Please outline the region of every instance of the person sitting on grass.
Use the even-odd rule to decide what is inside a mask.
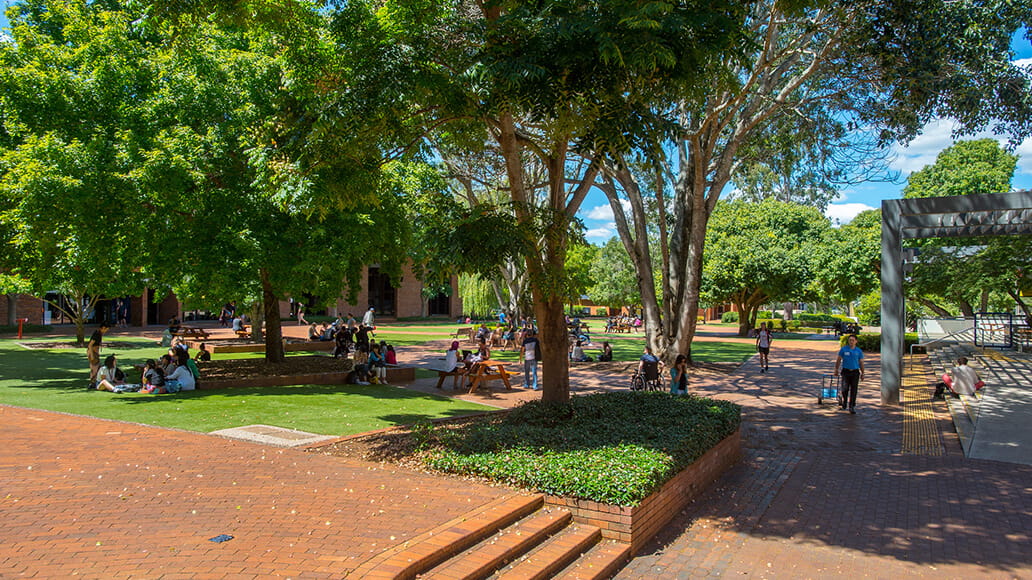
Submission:
[[[581,340],[576,340],[571,350],[570,357],[571,362],[589,362],[592,360],[584,353]]]
[[[97,386],[97,390],[113,392],[119,392],[116,388],[126,384],[124,373],[117,367],[117,360],[115,355],[110,355],[105,358],[104,362],[97,375],[98,381]]]
[[[613,354],[612,349],[608,341],[602,341],[602,352],[599,356],[599,362],[611,362],[613,359]]]
[[[172,374],[166,376],[165,386],[168,392],[186,391],[195,390],[196,386],[196,377],[193,370],[190,366],[191,361],[185,353],[179,353],[177,362],[179,362]]]
[[[198,361],[205,362],[209,362],[211,359],[211,353],[207,349],[205,343],[199,343],[198,351],[194,358]]]

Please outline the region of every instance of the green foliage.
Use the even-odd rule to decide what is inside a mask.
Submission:
[[[635,271],[625,248],[619,238],[614,237],[609,239],[600,251],[597,260],[592,264],[591,273],[594,283],[590,290],[589,294],[594,302],[616,308],[623,306],[641,304],[639,288],[635,278]]]
[[[857,335],[858,343],[858,347],[865,352],[880,352],[880,333],[862,333]],[[904,351],[908,352],[911,345],[917,344],[919,340],[916,333],[905,333],[904,338]],[[839,342],[841,346],[846,346],[849,335],[842,335]]]
[[[925,240],[919,243],[921,254],[905,287],[907,297],[918,302],[942,315],[959,314],[970,317],[980,310],[1012,307],[1016,297],[1012,295],[1018,273],[1032,265],[1029,236],[1002,236],[985,238]],[[972,141],[961,141],[941,152],[934,164],[910,175],[904,197],[915,198],[1001,192],[1009,191],[1018,156],[1006,152],[992,138]]]
[[[863,296],[860,301],[856,309],[858,320],[861,324],[871,326],[880,326],[881,321],[880,317],[881,311],[881,291],[878,289]]]
[[[568,404],[547,404],[534,401],[517,408],[500,418],[481,422],[459,431],[438,429],[439,447],[424,453],[423,462],[431,469],[486,478],[547,493],[621,505],[635,505],[673,476],[737,429],[740,423],[740,407],[732,403],[695,397],[677,397],[660,393],[617,392],[572,398]]]
[[[759,306],[771,302],[805,298],[806,289],[814,275],[813,255],[822,242],[829,227],[827,219],[814,208],[767,199],[757,204],[740,201],[719,202],[711,217],[706,236],[706,248],[703,265],[703,289],[708,302],[734,302],[740,314],[741,332],[747,332]]]
[[[801,312],[796,315],[796,318],[801,321],[812,321],[829,322],[842,321],[846,322],[853,321],[849,316],[824,313],[817,313]]]
[[[589,244],[574,244],[567,250],[565,268],[569,299],[571,303],[577,302],[581,295],[585,295],[595,284],[593,277],[595,266],[599,261],[601,251],[599,247]]]
[[[859,214],[848,224],[830,230],[824,244],[814,248],[817,267],[815,282],[819,293],[822,297],[842,303],[850,302],[880,286],[881,210],[868,210]]]
[[[739,313],[736,311],[726,311],[721,316],[721,323],[734,323],[739,322]]]
[[[463,274],[458,277],[459,292],[465,313],[475,318],[483,318],[488,316],[491,312],[499,307],[498,303],[490,283],[487,279],[474,275]]]

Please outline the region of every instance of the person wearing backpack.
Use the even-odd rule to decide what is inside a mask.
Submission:
[[[773,337],[771,330],[767,327],[767,323],[763,322],[757,334],[756,347],[759,353],[761,367],[760,372],[763,373],[768,370],[768,359]]]

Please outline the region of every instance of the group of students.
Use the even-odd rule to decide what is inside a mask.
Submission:
[[[149,394],[161,394],[195,390],[200,377],[200,371],[194,359],[190,357],[188,349],[184,345],[170,348],[168,353],[157,359],[148,359],[145,363],[138,383],[130,383],[126,374],[117,364],[117,356],[113,354],[106,357],[103,364],[98,371],[95,382],[90,388],[117,393],[130,392],[141,392]],[[210,361],[210,355],[203,344],[199,348],[198,358]]]

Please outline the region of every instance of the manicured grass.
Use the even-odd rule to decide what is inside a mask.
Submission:
[[[489,410],[493,408],[459,400],[433,396],[390,386],[311,385],[184,392],[170,395],[116,394],[86,390],[88,366],[83,349],[59,349],[29,350],[17,345],[14,340],[0,340],[0,403],[203,432],[254,424],[265,424],[330,435],[347,435],[395,425]],[[119,355],[120,366],[129,367],[134,363],[159,356],[168,349],[153,346],[153,342],[119,338],[112,341],[134,343],[138,348],[106,349]],[[261,354],[217,355],[213,358],[253,358]]]

